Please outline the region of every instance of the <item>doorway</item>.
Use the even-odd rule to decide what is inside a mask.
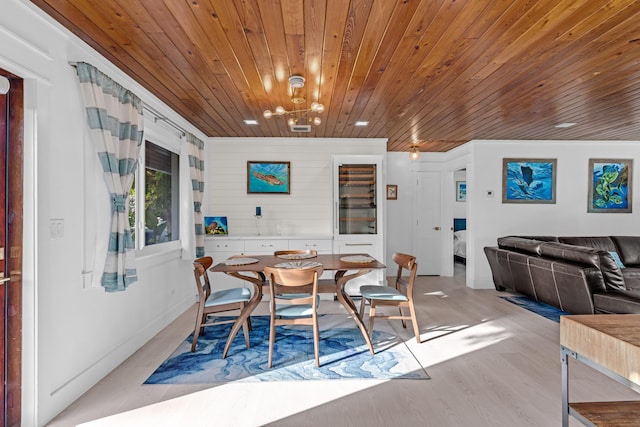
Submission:
[[[22,264],[23,194],[22,190],[23,178],[23,163],[24,95],[22,79],[0,68],[0,77],[5,86],[8,80],[8,91],[0,90],[0,223],[4,225],[0,230],[0,327],[3,333],[0,339],[0,358],[2,365],[0,376],[1,409],[5,426],[21,426],[22,330]]]
[[[453,240],[454,276],[464,276],[466,272],[467,246],[467,207],[466,198],[467,194],[466,177],[466,169],[454,170],[454,182],[456,190],[456,200],[453,209]]]

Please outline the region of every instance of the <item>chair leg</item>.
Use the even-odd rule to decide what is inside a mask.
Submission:
[[[202,328],[204,314],[202,312],[203,310],[199,308],[198,311],[196,319],[196,323],[192,342],[191,352],[195,352],[198,338]]]
[[[417,321],[417,318],[414,305],[411,301],[409,305],[410,312],[415,336],[418,343],[421,343],[421,340],[420,333]]]
[[[272,366],[273,349],[274,345],[275,337],[276,333],[275,314],[272,310],[271,315],[270,331],[269,342],[268,367],[269,368],[273,367]]]
[[[374,300],[371,300],[370,304],[369,321],[369,336],[372,337],[373,333],[373,329],[375,314],[375,304]]]
[[[362,296],[361,301],[359,313],[361,319],[365,318],[364,317],[364,314],[366,302],[366,298]]]
[[[403,328],[407,329],[406,328],[406,322],[404,318],[401,319],[401,320]],[[402,308],[403,307],[399,306],[400,317],[404,317],[404,312],[403,314]]]
[[[314,344],[314,353],[315,357],[316,367],[320,367],[319,360],[319,327],[317,317],[316,315],[313,315],[313,322]]]

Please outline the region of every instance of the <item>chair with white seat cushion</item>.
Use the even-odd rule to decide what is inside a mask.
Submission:
[[[206,326],[211,326],[215,325],[235,322],[235,318],[231,319],[220,319],[212,315],[214,314],[243,309],[251,297],[251,293],[249,289],[242,287],[212,291],[210,282],[207,271],[213,263],[213,259],[209,256],[196,259],[193,263],[195,280],[198,292],[198,307],[195,326],[192,343],[191,351],[195,352],[198,338]],[[251,328],[250,319],[246,320],[243,325],[243,330],[245,339],[246,347],[250,349],[249,332]]]
[[[323,272],[322,266],[311,268],[287,268],[265,267],[264,273],[268,280],[270,291],[270,331],[269,344],[268,367],[272,368],[273,351],[276,333],[276,326],[281,325],[309,325],[313,326],[314,346],[314,351],[316,366],[319,367],[319,329],[317,315],[317,309],[319,301],[318,290],[318,278]]]
[[[420,334],[416,316],[413,298],[413,291],[414,283],[417,272],[417,265],[416,258],[411,255],[400,253],[393,253],[393,261],[398,265],[398,269],[394,287],[386,286],[365,285],[360,287],[360,292],[362,296],[360,311],[360,317],[364,315],[366,301],[370,301],[369,322],[369,333],[372,334],[373,330],[374,321],[375,317],[382,318],[402,320],[403,327],[406,328],[406,320],[411,319],[416,340],[420,344]],[[376,308],[380,306],[387,306],[398,307],[401,315],[390,315],[376,314]],[[403,314],[403,307],[409,310],[408,314]],[[405,270],[409,273],[407,278],[403,274]]]

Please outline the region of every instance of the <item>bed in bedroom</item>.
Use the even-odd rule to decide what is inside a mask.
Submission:
[[[466,218],[454,218],[454,222],[453,227],[454,231],[453,235],[454,243],[454,260],[461,263],[466,264],[466,222]]]

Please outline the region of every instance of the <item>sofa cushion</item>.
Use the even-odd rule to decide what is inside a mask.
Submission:
[[[626,267],[623,263],[619,255],[616,251],[607,251],[610,253],[614,260],[617,266],[621,269],[627,268]]]
[[[502,249],[509,250],[513,250],[521,253],[525,253],[537,255],[540,255],[540,245],[544,242],[536,240],[520,237],[510,236],[498,238],[498,247]]]
[[[558,238],[558,242],[577,246],[581,246],[599,249],[607,251],[617,251],[617,248],[613,241],[610,237],[606,236],[594,236],[590,237],[574,236],[563,236]]]
[[[625,284],[625,288],[629,291],[633,291],[640,292],[640,267],[628,267],[624,269],[623,268],[622,273]]]
[[[620,256],[623,263],[627,266],[640,266],[640,236],[612,236],[611,238],[617,248],[617,251]]]
[[[595,293],[593,296],[595,309],[596,313],[619,314],[640,314],[640,292],[626,291],[608,291],[601,293]]]
[[[625,284],[621,269],[617,265],[610,253],[607,250],[595,249],[591,247],[579,246],[568,244],[548,242],[540,245],[540,256],[596,267],[602,272],[603,277],[606,287],[612,289],[625,290]]]

